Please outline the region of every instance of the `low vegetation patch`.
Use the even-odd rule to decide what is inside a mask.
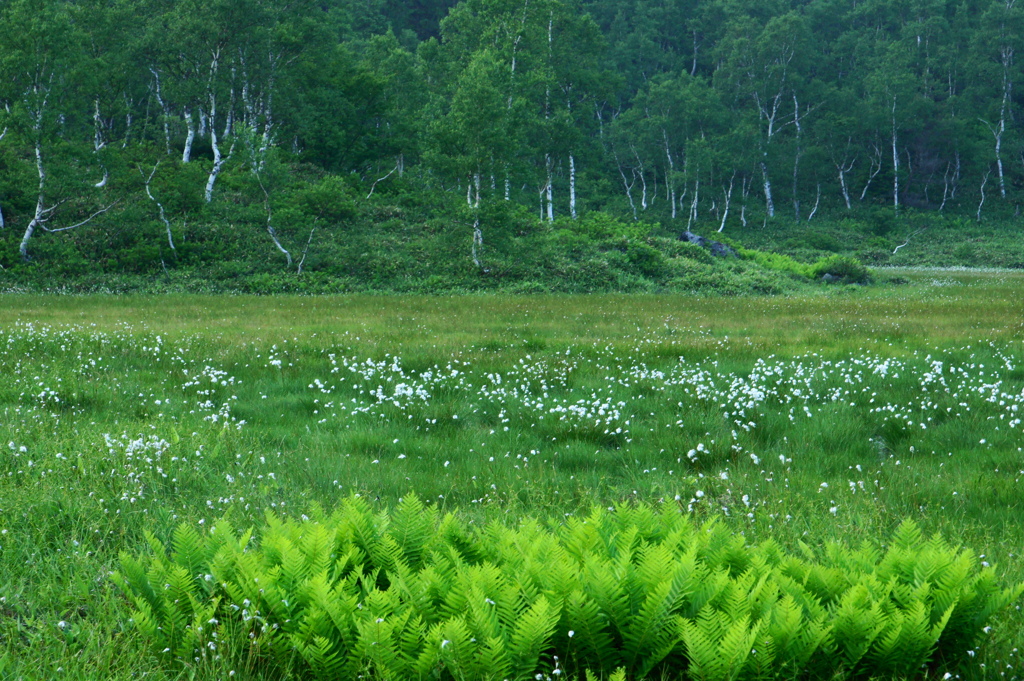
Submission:
[[[965,680],[1024,677],[1024,624],[1017,584],[1024,581],[1023,528],[1024,369],[1021,274],[904,271],[904,286],[829,287],[801,296],[471,296],[205,297],[5,296],[0,307],[0,601],[0,673],[13,677],[252,681],[333,675],[486,677],[625,678],[766,676],[958,676]],[[783,642],[785,621],[812,639]],[[487,599],[504,608],[497,620],[483,620]],[[390,640],[398,658],[374,658]]]
[[[1001,589],[992,568],[980,568],[973,553],[952,548],[937,537],[926,541],[913,523],[904,523],[885,552],[869,545],[855,551],[838,544],[792,556],[770,540],[755,548],[717,523],[698,527],[678,509],[654,513],[650,507],[621,505],[550,527],[525,518],[516,529],[495,522],[479,529],[427,507],[411,494],[391,513],[374,513],[364,500],[351,498],[333,515],[313,520],[283,520],[272,516],[255,546],[251,531],[239,536],[226,520],[201,535],[191,524],[178,527],[169,551],[151,535],[151,553],[139,559],[123,554],[117,579],[134,598],[134,621],[158,655],[191,664],[221,654],[301,679],[527,679],[564,673],[607,676],[622,668],[630,679],[684,671],[686,678],[701,680],[920,676],[925,670],[962,665],[995,615],[1024,593],[1024,583]]]

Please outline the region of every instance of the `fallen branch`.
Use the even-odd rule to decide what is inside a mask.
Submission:
[[[85,225],[100,215],[106,213],[120,202],[119,200],[97,211],[84,220],[80,222],[70,226],[53,229],[46,227],[44,222],[40,222],[39,225],[43,231],[50,233],[55,233],[72,230]],[[57,207],[56,205],[45,212],[52,213]]]
[[[399,170],[400,165],[397,161],[395,167],[388,173],[384,176],[378,179],[372,184],[371,189],[366,198],[369,199],[372,195],[378,183],[386,179]]]
[[[916,231],[907,237],[906,241],[900,245],[895,248],[892,254],[895,255],[902,248],[908,245],[913,237],[925,231],[927,228],[921,228]]]

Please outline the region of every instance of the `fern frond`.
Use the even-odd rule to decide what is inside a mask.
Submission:
[[[564,610],[567,631],[572,631],[572,637],[568,637],[568,646],[580,659],[582,664],[595,666],[598,670],[611,670],[621,664],[621,654],[609,632],[608,619],[595,602],[580,591],[575,591],[566,599]]]
[[[522,614],[510,636],[509,649],[512,670],[516,678],[525,679],[532,676],[536,671],[541,655],[549,646],[552,635],[560,617],[558,610],[552,607],[545,597],[541,596]]]

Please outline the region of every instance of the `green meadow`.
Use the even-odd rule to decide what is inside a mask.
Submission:
[[[202,536],[223,519],[260,537],[270,518],[300,523],[327,517],[356,499],[375,513],[388,512],[413,493],[438,519],[450,513],[463,527],[520,526],[531,518],[553,529],[603,509],[648,508],[720,527],[754,547],[774,540],[784,551],[813,552],[832,542],[885,549],[904,520],[969,552],[978,567],[991,566],[1004,587],[1024,579],[1024,272],[903,270],[872,287],[843,286],[787,297],[708,297],[687,295],[220,297],[194,296],[1,296],[0,301],[0,679],[176,679],[279,678],[300,673],[257,661],[240,668],[237,650],[181,659],[162,657],[132,617],[138,605],[110,574],[124,570],[122,556],[152,556],[154,541],[172,544],[175,528],[189,526]],[[1024,624],[1019,599],[993,616],[979,642],[951,666],[928,670],[939,678],[1024,678]]]

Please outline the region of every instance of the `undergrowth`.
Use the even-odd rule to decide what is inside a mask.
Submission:
[[[270,516],[257,543],[250,530],[239,536],[226,519],[202,534],[189,524],[178,526],[169,551],[151,535],[149,555],[122,555],[118,580],[134,598],[134,620],[158,656],[188,663],[223,655],[305,679],[527,679],[553,672],[607,676],[622,668],[633,679],[684,670],[687,678],[705,681],[807,677],[916,677],[931,669],[955,668],[966,659],[994,615],[1024,594],[1024,584],[1001,588],[993,568],[980,568],[974,555],[935,538],[926,540],[913,522],[903,523],[885,551],[869,545],[853,550],[837,543],[816,551],[803,543],[799,554],[788,554],[770,539],[755,547],[715,522],[699,526],[677,511],[620,505],[551,527],[529,518],[512,528],[494,521],[481,529],[427,507],[411,494],[391,513],[375,513],[363,499],[349,498],[333,515],[298,521]]]

